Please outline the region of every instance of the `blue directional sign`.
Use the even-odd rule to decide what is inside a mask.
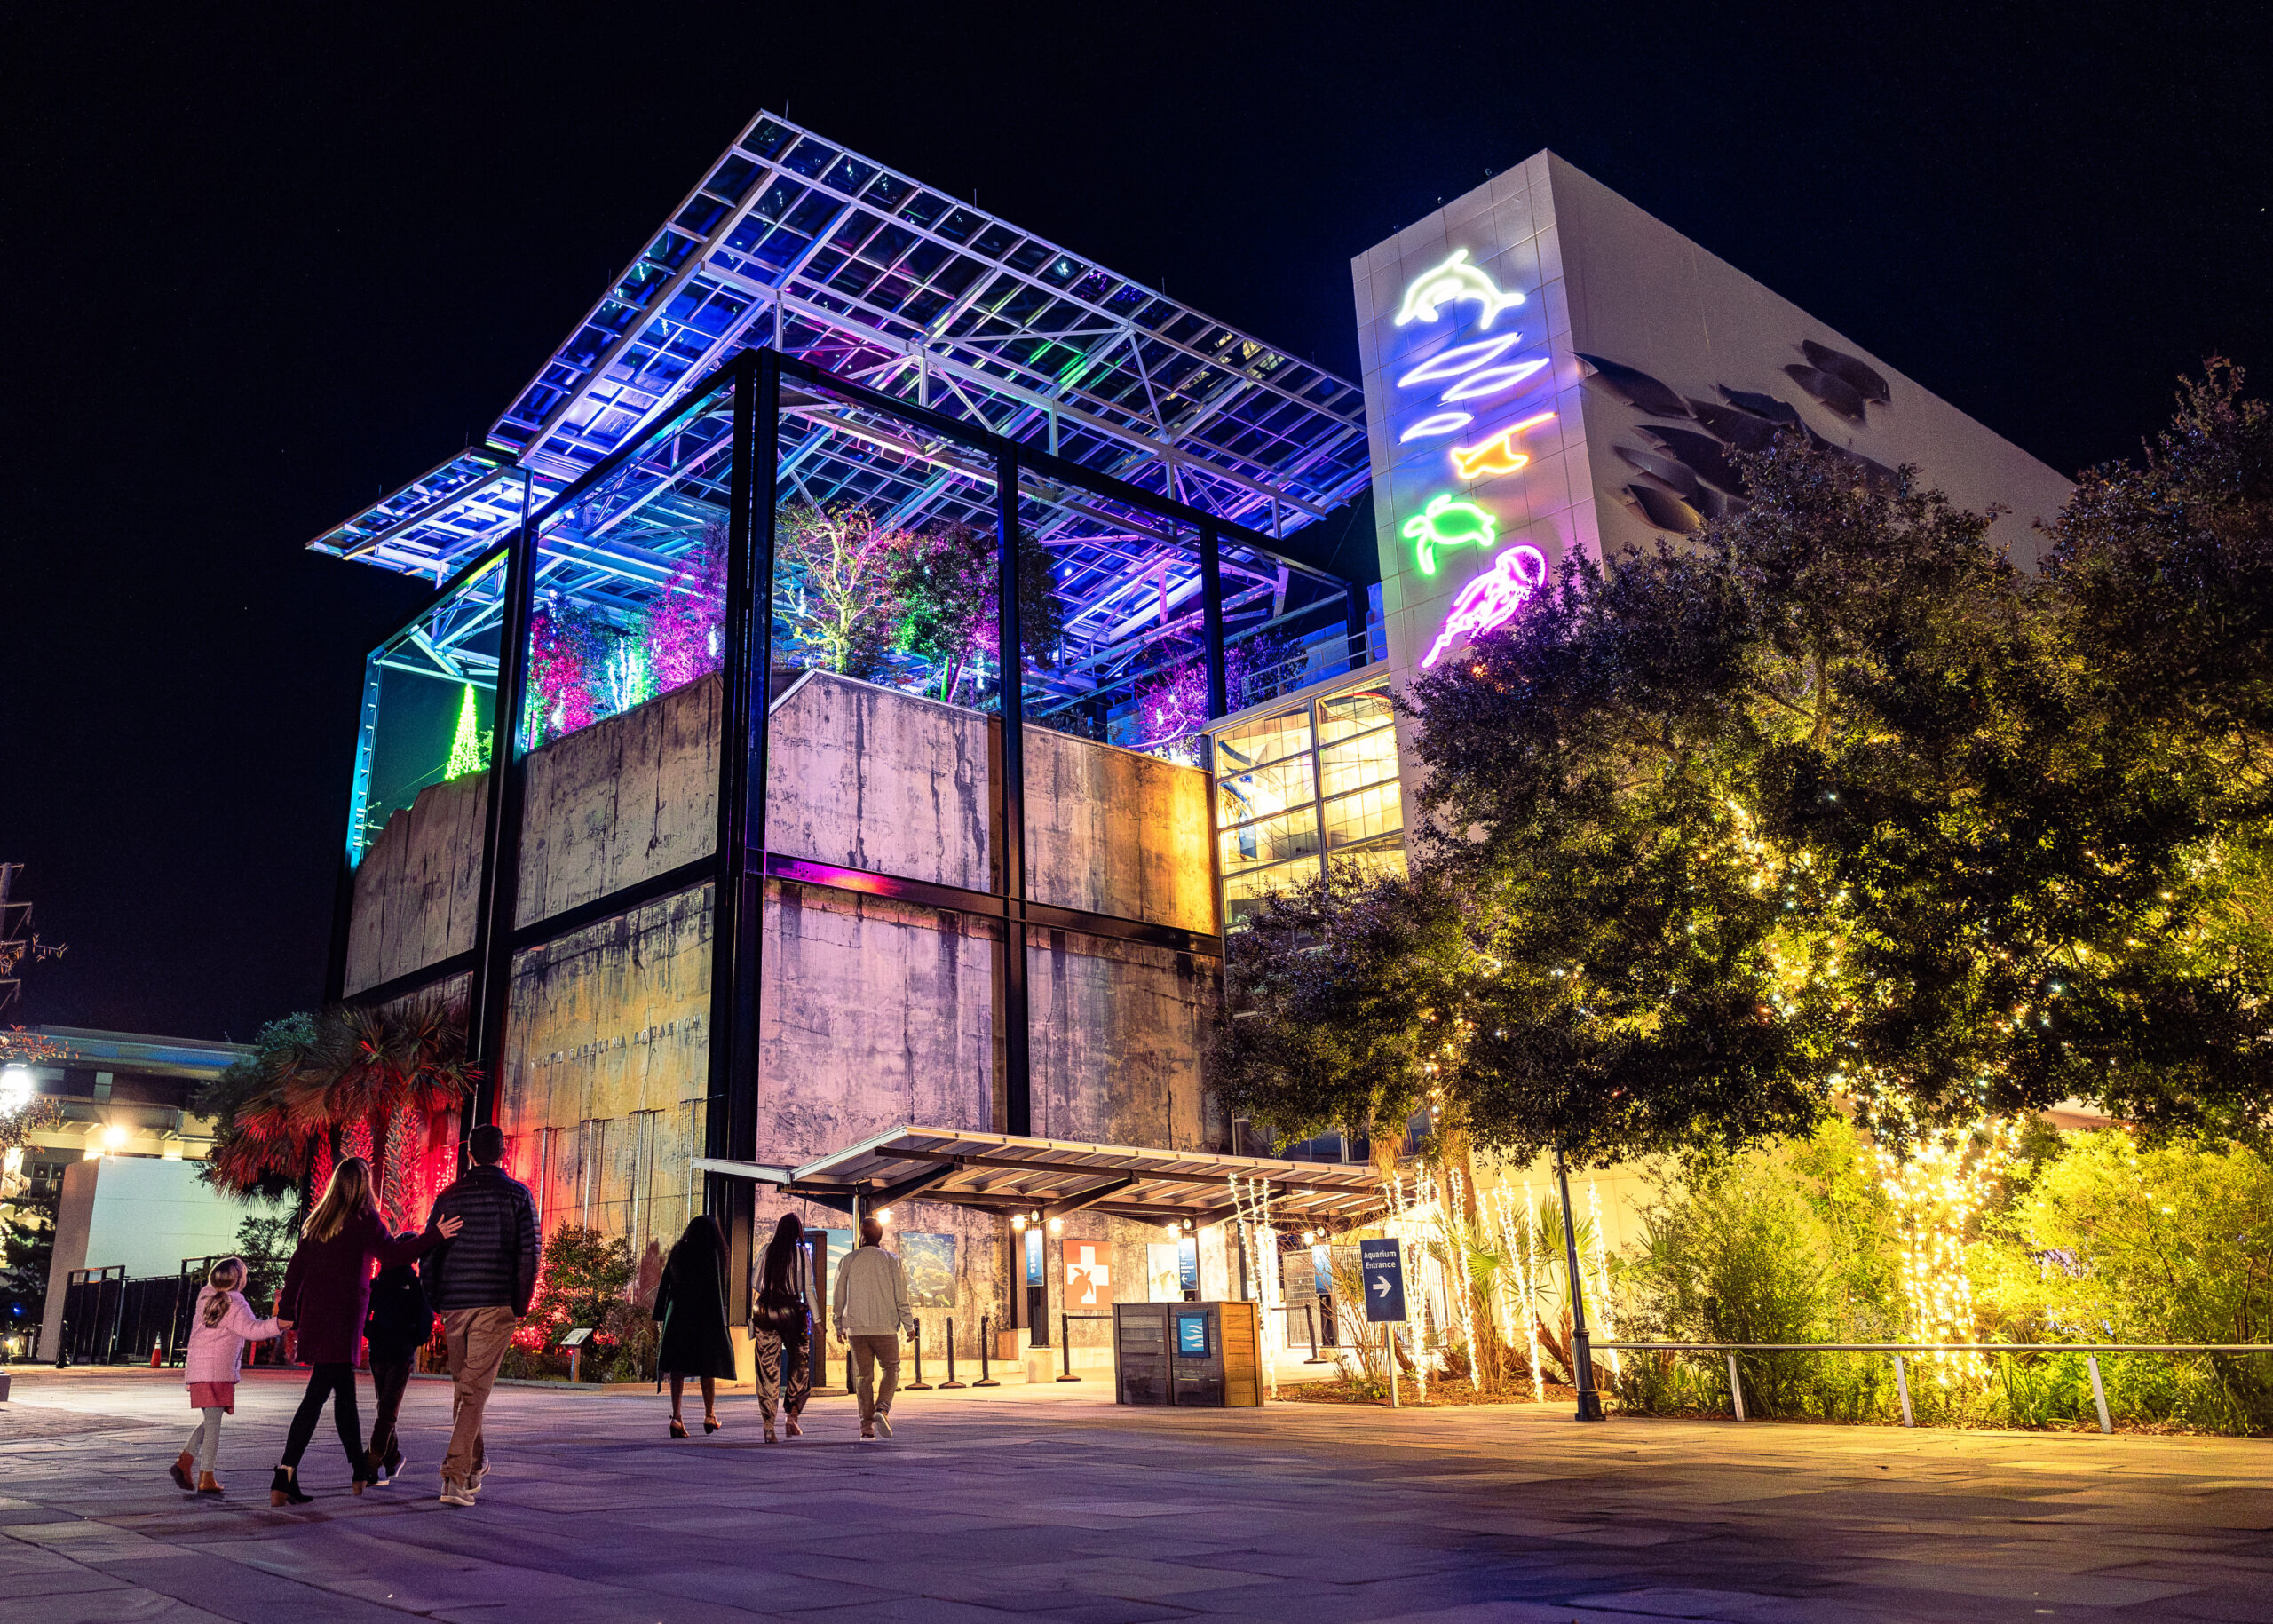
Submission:
[[[1361,1271],[1367,1320],[1372,1323],[1401,1322],[1406,1319],[1404,1281],[1399,1245],[1396,1239],[1362,1240],[1359,1244]]]

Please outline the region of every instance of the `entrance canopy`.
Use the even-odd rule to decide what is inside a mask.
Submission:
[[[1384,1206],[1381,1181],[1369,1166],[1309,1162],[907,1126],[894,1129],[795,1168],[698,1157],[693,1166],[707,1173],[749,1179],[839,1210],[866,1212],[904,1200],[946,1202],[1007,1214],[1036,1213],[1046,1218],[1081,1209],[1171,1226],[1189,1218],[1197,1228],[1234,1215],[1232,1183],[1266,1184],[1273,1217],[1313,1223],[1357,1221]]]

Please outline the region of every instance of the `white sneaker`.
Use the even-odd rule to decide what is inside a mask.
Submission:
[[[470,1508],[477,1504],[473,1494],[466,1485],[449,1480],[446,1480],[439,1502],[447,1506]]]
[[[875,1416],[875,1428],[883,1438],[888,1438],[892,1436],[892,1430],[887,1413],[879,1410]]]
[[[486,1459],[482,1464],[477,1467],[466,1481],[465,1489],[469,1494],[479,1493],[493,1462]]]
[[[876,1433],[872,1430],[864,1428],[859,1435],[859,1441],[866,1443],[877,1441]]]

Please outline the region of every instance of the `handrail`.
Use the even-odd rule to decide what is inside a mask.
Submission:
[[[1866,1351],[1900,1354],[1950,1351],[1954,1352],[2206,1353],[2221,1352],[2273,1353],[2273,1343],[2236,1344],[2183,1343],[2180,1344],[2046,1343],[1738,1343],[1609,1342],[1593,1342],[1594,1350],[1688,1351]]]
[[[1733,1417],[1739,1422],[1746,1419],[1737,1354],[1740,1352],[1781,1353],[1826,1351],[1850,1351],[1892,1354],[1903,1426],[1915,1426],[1905,1367],[1906,1357],[1938,1353],[2079,1353],[2085,1355],[2101,1432],[2113,1432],[2098,1362],[2101,1354],[2160,1354],[2273,1353],[2273,1344],[1983,1343],[1791,1343],[1620,1342],[1593,1343],[1593,1351],[1720,1352],[1724,1356]]]

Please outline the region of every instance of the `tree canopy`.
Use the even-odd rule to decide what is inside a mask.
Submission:
[[[1556,1147],[1580,1163],[1804,1132],[1839,1100],[1894,1141],[2081,1096],[2154,1129],[2257,1132],[2268,1097],[2266,1011],[2273,913],[2264,749],[2273,710],[2265,621],[2273,605],[2273,432],[2231,369],[2214,367],[2142,463],[2094,471],[2055,525],[2043,573],[2017,570],[1989,539],[1993,515],[1964,512],[1905,468],[1890,478],[1789,434],[1738,462],[1747,497],[1688,541],[1596,560],[1575,555],[1524,614],[1415,681],[1406,701],[1409,748],[1425,773],[1408,791],[1412,881],[1324,885],[1263,912],[1252,939],[1229,948],[1233,1023],[1216,1062],[1226,1092],[1285,1131],[1366,1116],[1408,1074],[1413,1031],[1375,1011],[1386,988],[1419,1002],[1443,1108],[1479,1141],[1522,1156]],[[1413,941],[1371,923],[1387,908]]]

